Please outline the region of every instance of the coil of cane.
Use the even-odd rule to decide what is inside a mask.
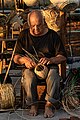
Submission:
[[[2,84],[0,84],[0,109],[11,108],[9,107],[14,107],[15,101],[14,87],[13,86],[11,83],[6,83],[6,80],[10,69],[13,58],[16,47],[17,43],[16,41],[14,48],[11,58],[10,62],[8,66],[8,68],[6,72],[6,75],[5,76]]]
[[[6,84],[0,84],[0,109],[8,108],[13,107],[14,107],[15,99],[14,93],[14,89],[12,85],[13,84],[8,83]]]
[[[78,85],[71,87],[72,86],[67,87],[64,92],[64,94],[62,100],[62,104],[65,111],[74,116],[79,117],[80,117],[80,85]]]

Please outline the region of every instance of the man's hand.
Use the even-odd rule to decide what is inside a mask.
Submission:
[[[40,63],[48,65],[51,64],[59,64],[63,62],[64,61],[66,61],[66,57],[62,55],[57,55],[57,56],[49,58],[44,57],[39,60]]]
[[[36,64],[31,58],[25,57],[24,56],[24,61],[25,67],[28,67],[26,68],[31,69],[35,67],[36,65]]]
[[[35,67],[36,65],[36,64],[32,59],[27,56],[21,56],[17,54],[14,56],[14,62],[20,65],[23,65],[24,64],[26,68],[31,69]]]
[[[46,63],[46,65],[51,64],[52,64],[52,62],[50,58],[48,58],[44,57],[40,59],[39,62],[45,65]]]

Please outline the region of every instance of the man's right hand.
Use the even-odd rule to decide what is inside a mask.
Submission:
[[[28,57],[24,57],[24,63],[26,68],[31,69],[35,67],[36,65],[36,64],[32,59]]]
[[[14,58],[14,62],[20,65],[24,64],[26,68],[31,69],[35,67],[36,65],[36,63],[30,58],[26,56],[15,55]]]

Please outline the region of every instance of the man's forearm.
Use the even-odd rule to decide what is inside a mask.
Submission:
[[[66,61],[66,57],[65,57],[61,55],[58,55],[55,57],[50,58],[51,62],[51,63],[55,64],[59,64],[63,62],[64,61]]]
[[[19,55],[15,55],[14,58],[14,62],[20,65],[23,65],[24,63],[24,57],[23,57]]]
[[[48,58],[44,57],[39,60],[40,63],[49,65],[50,64],[60,64],[64,61],[66,61],[66,57],[62,55],[58,55],[55,57]]]

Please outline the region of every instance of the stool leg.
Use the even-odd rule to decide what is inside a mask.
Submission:
[[[25,106],[25,91],[21,83],[21,108],[24,108]]]

